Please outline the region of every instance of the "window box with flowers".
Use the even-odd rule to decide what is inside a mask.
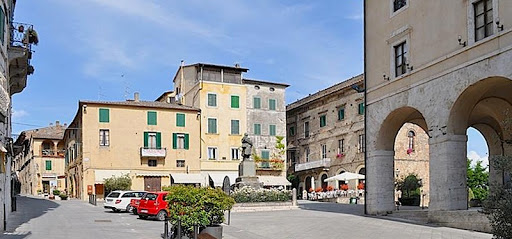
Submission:
[[[345,154],[341,153],[339,153],[335,156],[338,158],[342,158],[345,157]]]

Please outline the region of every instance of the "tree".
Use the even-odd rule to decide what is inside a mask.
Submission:
[[[417,191],[422,185],[419,178],[414,174],[410,174],[404,179],[398,180],[397,183],[397,189],[401,191],[403,195],[402,197],[407,198],[417,195],[419,195]]]
[[[487,167],[482,167],[482,161],[477,161],[474,167],[471,166],[472,159],[468,159],[467,164],[467,186],[470,188],[474,195],[474,198],[482,201],[486,199],[488,195],[489,187],[488,181],[489,177],[489,172],[487,171]]]
[[[105,190],[107,194],[111,192],[111,191],[120,190],[129,190],[131,189],[132,181],[128,174],[126,174],[118,177],[114,176],[110,178],[105,179],[104,183],[105,187]]]

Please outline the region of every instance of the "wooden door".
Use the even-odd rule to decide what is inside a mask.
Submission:
[[[95,184],[95,193],[97,198],[104,198],[104,185],[102,184]]]
[[[161,191],[161,177],[144,177],[144,190],[149,191]]]

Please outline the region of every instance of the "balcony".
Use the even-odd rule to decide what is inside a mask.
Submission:
[[[57,150],[43,149],[41,152],[41,156],[44,157],[61,157],[61,158],[65,157],[65,150]]]
[[[166,148],[147,148],[141,147],[140,150],[141,157],[166,157]]]
[[[261,170],[278,171],[282,171],[284,168],[284,160],[272,159],[261,159],[255,161],[256,163],[256,170]]]
[[[10,89],[11,95],[21,92],[26,86],[27,76],[32,74],[34,71],[34,67],[30,64],[30,60],[32,57],[32,49],[31,51],[32,44],[38,44],[38,38],[37,34],[33,28],[33,25],[13,22],[10,28],[10,44],[8,48],[8,53],[10,85]]]
[[[318,168],[326,168],[330,167],[331,163],[331,159],[329,158],[325,158],[320,160],[304,163],[298,164],[295,165],[295,172]]]

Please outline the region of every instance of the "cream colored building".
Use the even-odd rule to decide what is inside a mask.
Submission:
[[[115,102],[91,101],[80,101],[77,114],[65,133],[64,138],[66,146],[67,184],[68,192],[74,197],[87,200],[87,194],[96,194],[98,198],[102,198],[104,194],[104,179],[114,176],[128,175],[132,180],[132,190],[160,191],[163,186],[168,186],[172,184],[193,184],[206,185],[206,180],[200,175],[199,132],[199,112],[197,108],[171,103],[162,102],[140,101],[137,93],[134,100]]]
[[[59,121],[55,121],[55,125],[52,124],[48,127],[24,131],[26,142],[24,142],[23,157],[18,157],[15,164],[18,177],[21,183],[21,193],[31,195],[45,194],[46,195],[53,194],[53,190],[57,189],[64,193],[66,188],[65,183],[65,151],[63,135],[67,125],[61,125]]]
[[[504,123],[512,109],[512,69],[510,65],[512,58],[512,1],[504,0],[425,1],[419,0],[368,0],[364,2],[365,16],[365,61],[366,89],[367,183],[366,212],[370,214],[381,214],[395,211],[393,189],[394,171],[393,160],[396,153],[393,142],[401,127],[406,123],[414,123],[428,133],[429,155],[429,216],[438,211],[467,210],[467,184],[466,179],[467,145],[467,128],[473,127],[480,131],[486,140],[489,148],[491,181],[500,183],[510,181],[510,173],[497,171],[492,165],[493,155],[512,155],[512,129]]]
[[[211,186],[233,185],[238,175],[238,168],[241,158],[241,140],[244,134],[252,132],[249,128],[248,117],[254,116],[250,112],[254,95],[249,95],[248,88],[255,87],[254,82],[246,84],[243,79],[243,74],[249,70],[238,65],[229,66],[201,63],[189,65],[182,64],[173,79],[174,91],[163,95],[158,99],[173,102],[172,95],[175,102],[179,104],[187,105],[201,109],[199,116],[201,120],[200,133],[200,144],[201,172],[209,177]],[[281,183],[285,185],[284,174],[280,174],[280,179],[270,178],[261,178],[265,186],[277,186],[272,184]],[[284,94],[283,85],[279,85],[275,94],[284,103]],[[284,122],[280,122],[279,130],[284,130]],[[269,90],[270,81],[265,84],[265,89]],[[253,137],[250,138],[255,141],[261,137]],[[255,152],[261,151],[256,146]]]

